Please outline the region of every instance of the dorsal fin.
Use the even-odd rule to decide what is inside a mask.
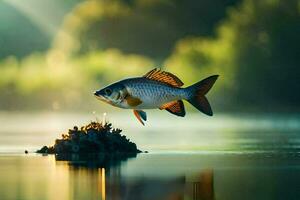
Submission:
[[[182,101],[183,100],[179,100],[177,101],[173,101],[165,104],[158,109],[162,109],[160,110],[164,109],[167,110],[169,112],[178,116],[184,117],[185,115],[185,110],[184,105]]]
[[[173,74],[156,68],[150,71],[142,77],[146,77],[145,78],[161,82],[175,87],[179,87],[183,86],[184,83],[176,76]]]

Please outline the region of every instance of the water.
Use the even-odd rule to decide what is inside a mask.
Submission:
[[[221,115],[211,118],[206,118],[201,115],[191,114],[183,119],[155,112],[148,114],[149,120],[146,126],[142,127],[133,117],[125,112],[121,114],[108,114],[108,118],[116,125],[143,150],[149,150],[149,154],[141,154],[114,165],[98,166],[96,160],[85,161],[75,157],[72,161],[59,161],[53,156],[45,156],[32,153],[24,154],[25,148],[32,152],[43,145],[51,143],[70,127],[86,123],[95,118],[94,114],[59,114],[39,113],[35,114],[13,113],[0,113],[0,119],[0,200],[20,199],[24,200],[55,199],[115,199],[142,200],[179,199],[190,200],[227,199],[231,200],[250,199],[300,199],[300,153],[299,149],[300,139],[300,119],[298,115]]]
[[[169,151],[247,151],[294,150],[300,148],[300,115],[246,115],[236,114],[232,115],[218,114],[213,117],[208,117],[198,113],[188,113],[185,118],[176,117],[166,112],[159,111],[155,112],[148,112],[148,120],[144,128],[136,119],[130,110],[119,113],[108,113],[107,120],[111,121],[115,126],[122,129],[124,134],[137,144],[142,150],[157,151],[163,150]],[[76,125],[80,126],[86,124],[90,121],[95,119],[102,120],[102,113],[99,113],[95,116],[92,112],[89,114],[73,114],[37,113],[33,114],[19,113],[0,113],[0,152],[22,152],[26,149],[33,151],[44,145],[52,145],[55,139],[61,137],[61,133],[66,133],[68,129]]]
[[[232,200],[249,199],[300,199],[300,154],[241,154],[228,153],[224,154],[216,153],[196,153],[192,154],[180,153],[151,153],[149,154],[141,154],[136,158],[125,161],[119,166],[104,169],[100,168],[82,166],[74,163],[55,160],[54,156],[28,155],[5,155],[0,157],[0,199],[20,199],[29,200],[42,199],[46,200],[59,199],[125,199],[132,200],[153,199],[157,200],[164,199],[200,199],[228,199]]]

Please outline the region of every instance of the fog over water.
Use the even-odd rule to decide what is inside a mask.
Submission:
[[[154,152],[162,150],[167,151],[239,151],[296,150],[299,148],[300,140],[299,134],[300,128],[300,119],[299,115],[281,115],[277,114],[259,115],[227,114],[218,114],[213,117],[207,117],[198,113],[188,113],[185,118],[176,117],[164,112],[155,111],[153,112],[148,112],[148,119],[146,126],[142,126],[135,118],[130,110],[119,113],[108,113],[105,118],[112,123],[114,127],[123,129],[122,133],[136,143],[140,149]],[[8,113],[2,112],[0,115],[0,134],[1,138],[0,143],[0,152],[22,152],[26,149],[33,151],[44,145],[52,145],[56,138],[60,138],[62,133],[66,133],[68,129],[76,125],[79,126],[87,124],[90,120],[102,120],[103,113],[86,113],[82,114],[70,113]]]

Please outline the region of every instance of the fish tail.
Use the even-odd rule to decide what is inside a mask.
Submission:
[[[207,115],[212,116],[213,114],[211,107],[206,97],[204,96],[207,94],[214,84],[218,77],[218,75],[213,75],[194,84],[186,88],[187,96],[187,101],[200,111]]]

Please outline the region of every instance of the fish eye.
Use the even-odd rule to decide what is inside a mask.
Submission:
[[[107,96],[110,96],[112,94],[112,90],[108,88],[104,90],[104,91]]]

